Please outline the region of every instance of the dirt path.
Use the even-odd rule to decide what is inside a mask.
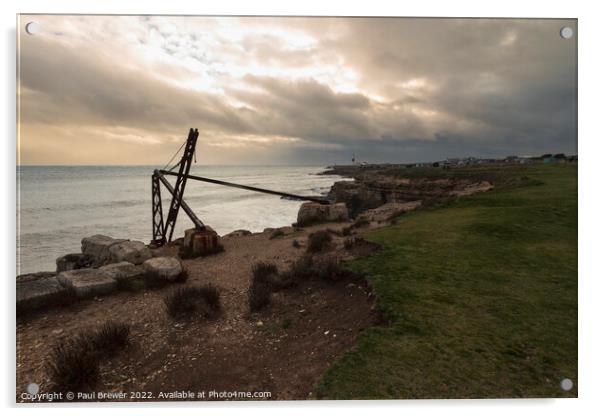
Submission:
[[[211,391],[269,392],[272,399],[304,399],[309,397],[320,376],[342,352],[349,349],[360,331],[374,322],[368,288],[363,280],[330,283],[314,279],[302,283],[299,287],[274,294],[272,306],[259,313],[249,314],[247,294],[253,264],[259,260],[274,262],[282,270],[305,252],[305,248],[294,248],[292,242],[295,238],[303,245],[309,233],[319,228],[342,228],[345,224],[331,224],[295,231],[289,228],[286,235],[273,239],[266,233],[221,239],[226,251],[214,256],[183,262],[190,275],[185,286],[212,282],[220,288],[223,308],[223,314],[213,322],[201,319],[179,322],[171,320],[164,311],[163,297],[172,287],[151,291],[123,292],[19,319],[17,323],[17,400],[28,384],[34,382],[40,384],[41,392],[49,390],[49,382],[45,369],[45,361],[52,346],[62,338],[70,337],[82,330],[92,328],[110,319],[131,324],[131,346],[111,360],[101,363],[101,376],[96,391],[111,392],[146,392],[147,399],[164,400],[158,394],[179,391],[205,392],[207,400]],[[337,253],[344,253],[342,237],[335,240]]]

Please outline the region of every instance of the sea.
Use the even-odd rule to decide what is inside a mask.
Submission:
[[[148,244],[152,238],[151,174],[159,166],[18,166],[17,171],[17,274],[56,270],[56,258],[65,254],[80,252],[82,238],[97,234],[142,241]],[[276,196],[190,180],[186,184],[184,199],[201,220],[222,235],[238,229],[260,232],[266,228],[289,225],[296,221],[297,213],[302,201],[287,200]],[[344,179],[334,175],[318,175],[325,170],[325,166],[207,166],[193,165],[190,174],[295,194],[317,196],[327,194],[333,182]],[[175,226],[174,239],[183,236],[184,230],[192,227],[192,222],[181,209]],[[162,187],[164,218],[167,214],[171,195]],[[172,185],[175,178],[167,176]]]

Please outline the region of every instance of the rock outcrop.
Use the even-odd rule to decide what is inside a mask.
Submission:
[[[378,222],[383,222],[388,221],[397,216],[409,211],[415,210],[421,206],[421,201],[411,201],[413,202],[399,203],[393,202],[384,204],[379,207],[362,212],[357,218],[363,220]]]
[[[306,226],[319,223],[348,221],[349,217],[348,211],[345,203],[325,204],[321,204],[314,202],[307,202],[302,204],[298,212],[297,225],[302,226]]]
[[[454,191],[451,193],[457,196],[465,196],[481,192],[485,192],[489,191],[495,187],[488,181],[482,181],[480,182],[468,185],[463,189]]]
[[[431,176],[419,177],[404,167],[381,167],[375,166],[368,169],[346,167],[340,172],[338,168],[333,169],[332,173],[346,172],[354,177],[355,181],[344,181],[336,182],[332,187],[328,195],[329,199],[338,202],[343,202],[347,205],[350,217],[355,218],[361,213],[391,203],[407,203],[419,201],[425,206],[457,196],[463,196],[492,189],[493,185],[489,182],[479,178],[465,177],[441,177]]]
[[[341,181],[333,184],[329,193],[328,198],[338,203],[345,203],[347,207],[350,217],[355,218],[361,212],[365,210],[375,208],[387,202],[387,193],[375,188],[371,186],[365,186],[363,183],[354,181]]]

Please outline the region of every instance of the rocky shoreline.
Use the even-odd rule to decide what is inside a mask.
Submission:
[[[81,253],[70,253],[56,259],[56,272],[40,272],[17,276],[17,308],[18,314],[50,306],[59,305],[73,298],[85,298],[108,294],[123,286],[143,285],[145,281],[163,279],[169,282],[176,281],[183,272],[181,261],[184,257],[181,247],[177,256],[164,256],[161,249],[155,249],[140,242],[100,235],[82,238]],[[334,182],[327,196],[330,204],[307,202],[301,205],[295,227],[303,227],[324,223],[357,222],[380,225],[389,223],[404,213],[421,207],[428,206],[456,197],[490,190],[494,186],[487,181],[478,181],[453,177],[446,178],[404,177],[403,167],[395,165],[375,166],[338,166],[330,168],[320,174],[333,174],[354,179]],[[220,247],[217,235],[210,229],[210,241],[206,232],[195,237],[195,230],[187,230],[185,238],[176,240],[173,244],[191,246],[200,242],[204,248],[196,254],[211,254]],[[225,238],[247,236],[253,234],[246,230],[238,230],[224,236]],[[264,233],[273,231],[267,228]]]

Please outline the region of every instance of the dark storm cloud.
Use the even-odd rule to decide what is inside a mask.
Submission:
[[[561,25],[575,25],[574,21],[419,19],[229,19],[230,29],[219,32],[219,23],[211,19],[122,18],[118,23],[131,30],[133,47],[124,39],[120,26],[105,18],[98,21],[99,34],[87,43],[70,41],[68,36],[33,37],[22,40],[20,62],[21,123],[25,126],[52,126],[57,135],[72,134],[87,127],[126,140],[148,137],[177,137],[192,124],[208,134],[208,143],[220,149],[245,148],[247,153],[231,151],[232,163],[262,160],[329,163],[346,161],[352,153],[367,161],[391,161],[435,160],[450,156],[496,156],[552,152],[576,152],[576,87],[575,40],[563,40],[557,35]],[[35,146],[35,136],[22,136],[24,159]],[[145,58],[136,47],[152,53],[164,53],[166,58]],[[131,163],[143,163],[136,148],[128,148],[133,154]],[[69,21],[61,33],[68,31],[75,22]],[[86,18],[87,28],[95,18]],[[34,162],[42,158],[37,152]]]

